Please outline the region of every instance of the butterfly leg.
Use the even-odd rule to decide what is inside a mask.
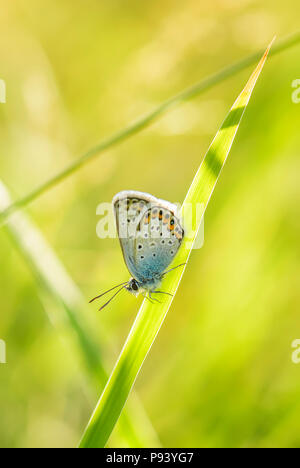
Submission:
[[[188,263],[184,263],[180,264],[163,273],[161,276],[163,277],[164,276],[170,272],[178,268],[186,265]]]
[[[152,291],[152,293],[156,293],[157,294],[158,293],[168,295],[173,297],[174,296],[170,293],[161,291]]]
[[[145,299],[149,300],[152,304],[154,303],[154,299],[150,300],[152,299],[146,295],[142,293],[142,295]]]
[[[156,291],[150,291],[149,294],[150,299],[153,301],[158,302],[156,303],[161,303],[161,301],[157,300],[159,299],[153,298],[151,294],[155,292]]]

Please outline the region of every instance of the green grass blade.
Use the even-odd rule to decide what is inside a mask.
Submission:
[[[29,193],[6,208],[0,215],[0,227],[13,212],[27,205],[47,191],[81,168],[81,167],[106,150],[134,135],[152,124],[176,106],[203,93],[213,87],[252,65],[258,61],[263,52],[259,51],[225,68],[189,87],[178,94],[170,98],[162,103],[155,109],[118,132],[109,137],[91,149],[72,163],[66,168]],[[278,42],[273,48],[271,54],[272,56],[300,43],[300,30]]]
[[[166,295],[165,301],[160,304],[152,304],[145,300],[142,305],[128,337],[101,397],[87,427],[80,444],[81,448],[94,447],[104,447],[120,415],[140,369],[151,347],[169,309],[173,298]],[[259,75],[263,67],[271,46],[266,51],[242,92],[235,102],[210,147],[192,183],[182,207],[183,213],[185,208],[190,204],[194,206],[199,203],[202,207],[202,215],[198,222],[199,227],[205,210],[213,191],[218,178],[227,158],[243,115]],[[176,264],[184,263],[188,261],[192,246],[197,234],[197,228],[193,234],[187,232],[182,246],[176,259]],[[163,280],[162,290],[175,294],[180,282],[183,273],[180,269],[176,269]]]
[[[103,388],[108,378],[106,368],[108,367],[104,361],[99,343],[108,341],[105,336],[96,337],[93,332],[94,326],[89,315],[85,313],[87,302],[79,289],[67,272],[62,264],[39,230],[28,218],[24,213],[17,213],[8,220],[5,227],[15,246],[25,259],[27,265],[33,273],[37,281],[43,302],[44,292],[60,306],[50,307],[48,300],[45,309],[51,322],[59,328],[64,330],[68,336],[74,338],[75,346],[71,343],[78,354],[78,358],[85,364],[86,376],[90,382],[95,394],[99,391],[99,385]],[[127,446],[145,447],[151,444],[156,447],[160,446],[158,438],[137,396],[135,394],[129,407],[120,420],[118,434]],[[11,200],[8,190],[0,180],[0,209],[4,209]]]

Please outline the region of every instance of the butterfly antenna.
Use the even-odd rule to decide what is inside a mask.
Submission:
[[[125,286],[123,285],[128,284],[128,282],[124,282],[124,283],[119,284],[116,286],[95,297],[88,302],[91,303],[100,298],[104,295],[121,286]]]
[[[187,264],[188,263],[183,263],[181,264],[180,264],[169,270],[165,272],[161,275],[163,277],[164,276],[175,269],[176,269]]]
[[[124,286],[122,286],[107,302],[102,306],[101,307],[99,310],[100,311],[108,305],[114,298],[119,292],[122,292],[120,291],[126,287]]]

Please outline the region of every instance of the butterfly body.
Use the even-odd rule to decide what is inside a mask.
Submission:
[[[138,281],[134,278],[131,278],[128,283],[125,287],[125,289],[134,295],[137,296],[140,294],[154,292],[160,286],[162,278],[158,277],[159,278],[153,278],[149,280]]]
[[[128,282],[122,284],[120,289],[115,295],[124,288],[136,296],[141,294],[152,299],[151,294],[160,293],[169,294],[157,290],[168,267],[176,255],[183,239],[184,233],[177,211],[176,205],[143,192],[133,191],[122,191],[113,198],[113,204],[115,215],[118,235],[123,254],[124,260],[132,277]]]

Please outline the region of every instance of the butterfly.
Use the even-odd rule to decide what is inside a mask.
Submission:
[[[171,294],[157,290],[164,276],[172,270],[167,270],[177,253],[184,237],[184,231],[178,216],[176,205],[143,192],[133,191],[122,191],[112,199],[118,235],[125,263],[132,277],[129,281],[117,285],[92,299],[90,303],[113,290],[119,288],[108,301],[100,309],[104,308],[121,291],[125,289],[137,297],[140,293],[151,301],[158,301],[152,294]],[[174,268],[185,265],[181,264]]]

